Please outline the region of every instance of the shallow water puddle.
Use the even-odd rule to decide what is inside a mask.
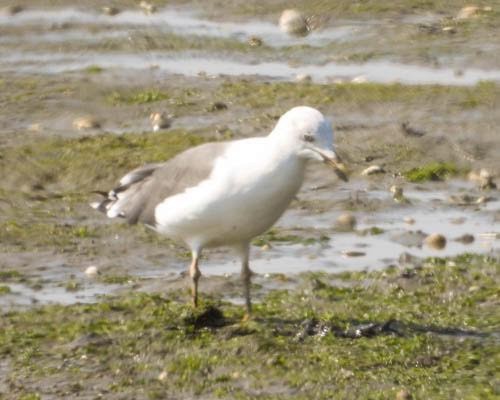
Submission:
[[[328,202],[324,212],[318,212],[308,208],[295,207],[288,211],[276,227],[277,234],[291,235],[298,239],[293,242],[270,241],[267,250],[255,245],[252,249],[251,268],[260,276],[256,278],[264,291],[277,287],[289,287],[288,277],[282,282],[275,281],[272,274],[281,274],[285,277],[307,271],[323,271],[331,273],[346,271],[381,269],[390,265],[417,265],[425,258],[431,256],[441,257],[458,255],[467,252],[500,256],[500,232],[498,221],[500,210],[500,201],[494,199],[498,192],[489,193],[494,200],[483,205],[462,206],[450,205],[447,199],[453,194],[468,193],[472,196],[484,195],[474,189],[471,184],[459,181],[439,184],[426,184],[422,187],[406,185],[405,195],[411,202],[407,205],[395,204],[389,191],[369,189],[374,185],[366,181],[353,180],[349,184],[317,190],[304,189],[299,195],[300,200],[323,202]],[[43,271],[44,283],[38,290],[21,283],[6,283],[12,293],[0,296],[0,306],[10,308],[28,307],[34,304],[59,303],[66,304],[98,301],[100,295],[117,293],[129,290],[161,291],[169,287],[186,287],[188,280],[180,277],[185,271],[188,262],[166,256],[160,264],[143,259],[144,250],[139,247],[135,250],[143,256],[128,256],[128,272],[137,285],[123,284],[108,284],[86,277],[82,270],[76,273],[62,260]],[[239,262],[230,251],[218,250],[207,252],[202,262],[201,270],[206,279],[219,279],[224,275],[238,275],[240,270]],[[357,218],[357,226],[353,232],[338,232],[335,228],[335,221],[340,214],[346,212],[345,199],[359,197],[361,202],[366,201],[368,209],[361,207],[352,213]],[[434,250],[422,244],[423,233],[442,233],[447,239],[446,247],[441,250]],[[474,236],[473,243],[465,244],[454,240],[466,233]],[[415,221],[412,225],[404,222],[409,216]],[[371,201],[375,201],[378,206],[371,212]],[[410,262],[405,261],[405,253],[410,255]],[[330,240],[318,240],[323,236],[327,236]],[[72,281],[76,287],[67,287]]]
[[[334,227],[336,218],[344,211],[334,206],[329,211],[318,214],[312,214],[308,211],[295,209],[288,211],[278,225],[278,229],[283,229],[294,234],[309,237],[311,232],[319,231],[331,239],[326,243],[304,244],[291,244],[271,243],[271,249],[264,251],[258,248],[253,248],[252,269],[259,274],[274,273],[290,274],[309,271],[339,272],[349,270],[381,269],[387,266],[400,264],[399,258],[406,253],[418,258],[455,256],[467,252],[494,255],[500,255],[500,228],[495,216],[500,210],[500,201],[494,200],[483,205],[459,206],[450,205],[447,200],[451,193],[458,193],[467,188],[473,192],[472,186],[458,182],[453,182],[445,187],[422,191],[409,189],[405,194],[411,203],[404,206],[394,203],[389,192],[377,190],[365,191],[365,196],[382,202],[379,210],[370,212],[361,210],[352,212],[356,217],[358,222],[354,232],[337,232]],[[214,263],[209,260],[204,264],[204,275],[214,275],[236,273],[239,269],[238,262],[222,263]],[[351,196],[352,186],[332,190],[317,191],[300,196],[317,198],[331,197],[333,201]],[[444,249],[436,250],[422,243],[423,237],[432,233],[440,233],[446,237],[447,243]],[[466,244],[455,240],[466,234],[473,235],[475,241]],[[360,191],[364,184],[357,181],[354,185],[354,191]],[[415,223],[407,224],[405,218],[412,218]],[[370,229],[376,227],[376,234],[371,233]]]
[[[277,24],[253,20],[236,22],[212,21],[198,17],[194,12],[184,11],[173,9],[162,9],[155,13],[149,15],[137,10],[126,10],[114,16],[109,16],[97,13],[86,12],[72,8],[26,11],[14,17],[0,16],[0,23],[9,26],[49,25],[53,24],[83,27],[83,25],[104,26],[123,27],[151,29],[155,31],[170,32],[180,35],[195,35],[207,37],[229,38],[244,41],[253,36],[259,36],[267,45],[278,47],[298,44],[321,45],[334,41],[343,41],[353,39],[355,34],[358,39],[370,27],[366,23],[342,22],[340,26],[317,31],[305,37],[294,37],[281,32]],[[68,31],[63,31],[58,34],[64,39]],[[93,39],[98,39],[101,34],[95,34]],[[34,35],[33,40],[38,40]]]
[[[273,79],[287,81],[295,80],[298,74],[308,74],[314,81],[320,83],[348,81],[361,75],[365,81],[383,83],[400,83],[413,85],[422,84],[436,84],[461,86],[474,85],[481,81],[500,81],[500,70],[492,70],[468,69],[458,76],[453,68],[433,68],[387,61],[374,61],[361,64],[348,64],[331,62],[323,65],[312,65],[292,66],[283,62],[270,62],[246,63],[242,61],[200,56],[151,52],[140,54],[111,54],[87,52],[83,53],[46,53],[24,52],[5,56],[0,66],[0,70],[5,72],[54,74],[70,71],[76,71],[97,65],[105,69],[112,69],[114,74],[122,70],[152,70],[159,78],[165,74],[172,74],[190,76],[205,74],[212,76],[260,76]]]
[[[43,286],[39,289],[34,289],[26,285],[17,283],[9,283],[5,284],[10,288],[11,293],[4,295],[0,297],[0,306],[8,308],[13,307],[20,308],[29,307],[34,305],[57,304],[68,305],[78,303],[92,303],[97,301],[98,297],[104,295],[109,294],[117,289],[120,285],[106,285],[94,282],[84,284],[77,290],[68,290],[64,287],[52,284]]]
[[[200,19],[194,13],[165,9],[149,16],[139,11],[127,10],[113,17],[69,8],[43,11],[26,11],[12,17],[0,16],[0,24],[5,26],[24,27],[21,33],[1,35],[0,42],[11,46],[18,42],[20,50],[8,49],[0,62],[0,72],[33,73],[55,74],[67,71],[78,71],[96,65],[113,71],[154,69],[159,79],[166,74],[177,74],[193,76],[203,73],[210,75],[255,76],[281,80],[295,80],[298,74],[309,75],[314,82],[323,83],[357,79],[363,81],[386,83],[461,85],[472,85],[485,80],[500,81],[500,70],[465,69],[459,73],[453,68],[421,66],[381,60],[357,64],[329,62],[318,65],[290,65],[286,62],[261,60],[250,54],[231,59],[225,54],[215,54],[200,50],[187,53],[143,51],[136,52],[110,51],[104,46],[103,51],[85,50],[78,52],[55,51],[51,49],[43,49],[43,43],[104,43],[109,39],[121,39],[134,42],[134,33],[141,32],[146,34],[171,33],[185,37],[196,36],[233,39],[245,42],[252,36],[259,36],[269,46],[286,46],[301,45],[322,46],[330,42],[351,40],[370,33],[370,25],[344,22],[334,28],[314,32],[304,38],[295,38],[280,32],[277,24],[253,21],[241,22],[216,22]],[[51,26],[65,27],[50,33]],[[30,32],[30,26],[38,28]]]

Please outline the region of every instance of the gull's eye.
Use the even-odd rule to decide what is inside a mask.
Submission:
[[[305,134],[303,137],[304,141],[309,142],[314,142],[315,140],[314,136],[311,134]]]

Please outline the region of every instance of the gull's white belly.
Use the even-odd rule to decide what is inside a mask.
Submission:
[[[210,246],[229,245],[246,241],[263,232],[273,225],[286,209],[303,182],[303,164],[295,159],[281,160],[272,160],[265,164],[256,164],[255,160],[242,158],[238,160],[225,159],[214,171],[210,178],[180,194],[168,198],[157,206],[155,213],[157,224],[157,230],[161,233],[182,239],[191,246]]]

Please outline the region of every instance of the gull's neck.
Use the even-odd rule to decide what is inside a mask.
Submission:
[[[306,160],[298,156],[297,148],[297,144],[291,139],[289,135],[277,126],[268,136],[264,138],[266,142],[266,146],[272,149],[272,153],[276,155],[276,157],[282,160],[293,160],[301,164],[305,169]]]

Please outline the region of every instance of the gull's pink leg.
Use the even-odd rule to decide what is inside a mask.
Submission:
[[[243,289],[245,300],[246,311],[245,320],[250,318],[252,310],[250,290],[251,282],[252,271],[249,267],[249,244],[245,242],[239,249],[240,254],[242,263],[241,270],[241,277],[243,285]]]
[[[198,265],[199,255],[197,251],[192,251],[192,261],[189,268],[189,274],[192,280],[191,288],[192,302],[193,306],[197,308],[198,302],[198,282],[201,275]]]

